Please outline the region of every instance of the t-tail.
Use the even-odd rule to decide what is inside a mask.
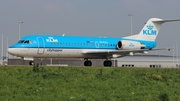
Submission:
[[[158,34],[162,24],[166,22],[179,21],[180,21],[180,19],[165,20],[157,18],[152,18],[148,20],[146,24],[145,22],[145,25],[142,30],[141,30],[139,34],[131,36],[125,37],[127,38],[129,38],[141,40],[156,41],[155,40]]]

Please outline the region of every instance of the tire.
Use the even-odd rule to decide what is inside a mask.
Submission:
[[[29,64],[30,65],[34,65],[36,63],[34,61],[30,61]]]

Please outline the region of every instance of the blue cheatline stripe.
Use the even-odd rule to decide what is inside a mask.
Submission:
[[[59,49],[105,49],[116,50],[116,48],[79,48],[65,47],[39,47],[39,48],[50,49],[48,48],[54,49],[52,48]],[[37,48],[38,49],[38,47],[9,47],[12,48]],[[118,50],[118,49],[117,48],[117,50]]]

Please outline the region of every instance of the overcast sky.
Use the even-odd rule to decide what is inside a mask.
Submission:
[[[72,36],[72,35],[87,36],[97,36],[116,37],[120,37],[129,36],[131,31],[130,30],[130,16],[127,15],[131,13],[133,14],[132,20],[133,30],[132,29],[133,34],[139,33],[142,28],[147,20],[153,17],[165,19],[180,19],[180,0],[0,0],[0,35],[2,35],[2,31],[9,39],[9,46],[14,43],[18,41],[18,21],[21,20],[24,22],[21,25],[21,37],[24,36],[34,34],[60,35],[64,34]],[[157,48],[168,47],[172,47],[174,42],[179,42],[180,46],[180,22],[169,22],[171,23],[166,23],[162,26],[159,34],[157,38]],[[6,47],[6,40],[4,37],[4,47]],[[172,54],[172,52],[163,52],[166,54]],[[2,41],[0,37],[0,44]]]

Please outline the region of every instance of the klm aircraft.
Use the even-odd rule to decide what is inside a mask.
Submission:
[[[89,60],[92,59],[105,59],[104,63],[102,64],[105,66],[112,66],[112,62],[110,60],[113,58],[118,58],[123,57],[129,55],[133,55],[136,53],[148,53],[148,51],[158,50],[162,50],[160,49],[154,49],[156,46],[156,42],[155,40],[159,32],[161,25],[166,22],[176,21],[180,21],[180,19],[169,20],[165,20],[157,18],[152,18],[147,21],[147,22],[139,34],[134,35],[120,38],[95,37],[75,36],[62,36],[40,35],[32,35],[26,36],[22,38],[16,43],[9,47],[8,50],[9,54],[19,57],[20,57],[25,60],[32,60],[28,63],[31,65],[35,63],[33,58],[83,58],[85,59],[84,64],[84,66],[91,66],[92,64],[93,63]]]

